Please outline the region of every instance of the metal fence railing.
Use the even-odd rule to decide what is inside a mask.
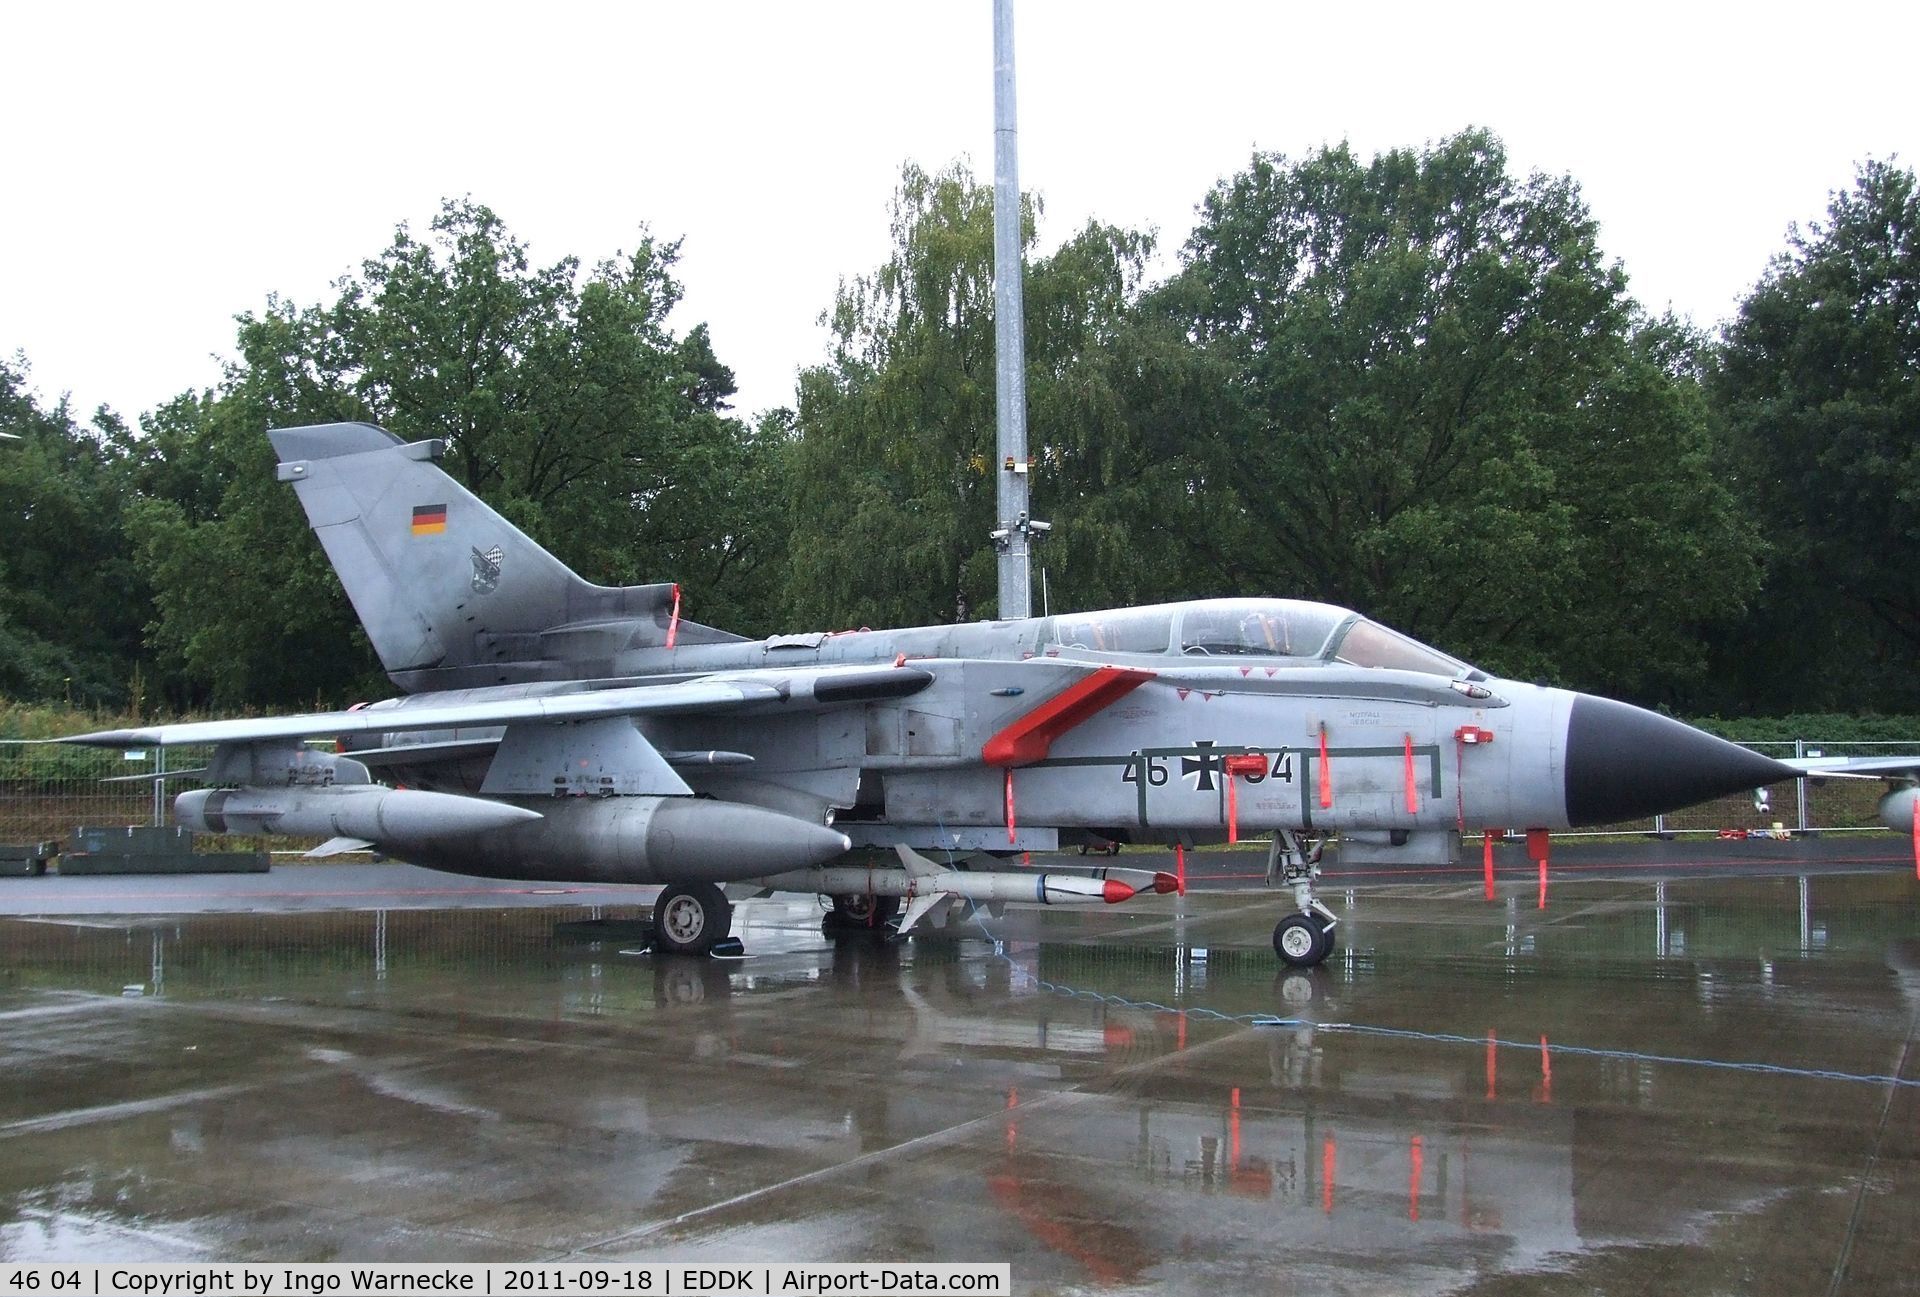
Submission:
[[[0,741],[0,843],[26,843],[53,840],[65,847],[78,827],[173,824],[172,800],[180,789],[200,786],[192,777],[168,777],[167,772],[201,769],[211,757],[211,748],[156,748],[117,750]],[[302,840],[222,836],[201,838],[196,848],[203,851],[304,850],[313,844]]]

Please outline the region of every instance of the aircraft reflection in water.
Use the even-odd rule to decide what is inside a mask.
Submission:
[[[88,1113],[137,1097],[134,1068],[72,1068],[105,1043],[168,1064],[167,1086],[219,1101],[164,1109],[127,1124],[54,1121],[31,1143],[16,1135],[0,1173],[0,1201],[70,1204],[62,1210],[269,1248],[279,1221],[290,1234],[282,1250],[341,1246],[310,1232],[338,1228],[353,1210],[404,1218],[475,1208],[474,1170],[508,1204],[539,1202],[539,1219],[582,1232],[558,1247],[718,1211],[661,1238],[735,1250],[854,1256],[884,1238],[889,1248],[1016,1257],[1030,1282],[1092,1278],[1102,1282],[1171,1281],[1175,1266],[1237,1278],[1283,1254],[1289,1264],[1404,1272],[1441,1291],[1480,1272],[1533,1270],[1611,1245],[1690,1240],[1728,1213],[1769,1213],[1767,1235],[1800,1247],[1794,1194],[1829,1200],[1858,1168],[1821,1125],[1780,1129],[1764,1093],[1650,1064],[1556,1057],[1542,1051],[1364,1038],[1304,1025],[1255,1030],[1031,992],[1028,974],[1165,1000],[1193,951],[1056,944],[1015,947],[1016,968],[975,943],[825,948],[788,929],[761,960],[728,962],[619,959],[616,945],[565,947],[550,938],[556,912],[194,918],[134,934],[151,939],[155,988],[173,1002],[162,1015],[98,994],[15,1023],[21,1096],[52,1093],[56,1077],[78,1078],[63,1097]],[[1427,960],[1404,976],[1328,969],[1276,976],[1249,949],[1213,952],[1207,1001],[1228,1008],[1376,1018],[1391,1010],[1459,1034],[1492,1033],[1484,1013],[1563,1025],[1596,991],[1594,967],[1527,960],[1540,982],[1525,997],[1474,996]],[[148,973],[149,943],[126,932],[8,923],[3,946],[12,984],[55,992],[114,989]],[[1740,994],[1702,1004],[1682,979],[1652,977],[1619,953],[1620,932],[1592,938],[1617,952],[1599,976],[1625,976],[1610,1021],[1644,1003],[1644,1044],[1682,1051],[1708,1028],[1739,1039],[1771,1038],[1782,1031]],[[1790,887],[1724,915],[1695,905],[1683,925],[1725,935],[1746,966],[1678,964],[1714,971],[1725,986],[1758,990],[1751,951],[1796,927]],[[1875,1036],[1912,1006],[1891,987],[1835,1015],[1820,983],[1859,990],[1862,965],[1829,969],[1812,959],[1799,974],[1814,994],[1787,1004],[1812,1027],[1854,1021]],[[1912,928],[1892,903],[1854,911],[1815,906],[1835,945],[1862,948]],[[724,1206],[745,1192],[801,1174],[805,1188],[768,1198],[763,1211]],[[261,1218],[256,1190],[327,1206]],[[1696,1123],[1667,1105],[1724,1107],[1722,1120]],[[1779,1148],[1795,1170],[1785,1181],[1755,1150]],[[1312,989],[1312,1004],[1283,1004],[1284,981]],[[1849,1094],[1821,1091],[1820,1111],[1846,1109]],[[1883,1092],[1856,1086],[1863,1112],[1877,1112]],[[567,1059],[564,1085],[553,1082],[556,1049]]]
[[[179,796],[176,819],[201,831],[327,836],[322,853],[366,847],[445,870],[499,877],[668,884],[655,910],[657,948],[703,952],[731,928],[731,907],[720,885],[815,892],[834,898],[829,930],[852,931],[899,917],[903,932],[944,903],[1102,904],[1178,885],[1165,873],[945,868],[921,853],[1045,851],[1088,839],[1189,845],[1272,834],[1268,878],[1292,889],[1293,909],[1274,929],[1275,950],[1291,965],[1324,960],[1337,919],[1313,894],[1321,845],[1336,832],[1348,865],[1435,865],[1456,859],[1463,830],[1569,828],[1644,816],[1793,776],[1793,769],[1653,713],[1598,697],[1495,678],[1343,608],[1286,599],[1231,599],[968,625],[747,639],[680,618],[677,585],[603,588],[582,580],[436,467],[442,443],[405,444],[374,425],[345,423],[273,431],[281,480],[291,483],[401,697],[343,713],[154,726],[78,736],[68,741],[115,746],[213,744],[203,788]],[[307,739],[338,739],[347,755],[313,751]],[[847,854],[860,846],[893,850],[876,861]]]

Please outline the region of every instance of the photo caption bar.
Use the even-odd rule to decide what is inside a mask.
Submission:
[[[0,1264],[0,1297],[369,1297],[396,1294],[470,1294],[477,1297],[577,1297],[581,1294],[642,1295],[649,1297],[776,1297],[783,1294],[817,1295],[906,1293],[973,1294],[1001,1297],[1012,1292],[1009,1264],[978,1263],[664,1264],[627,1265],[568,1262],[521,1265],[481,1264],[240,1264],[206,1263],[101,1265]]]

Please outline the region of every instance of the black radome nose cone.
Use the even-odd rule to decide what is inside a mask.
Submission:
[[[1659,714],[1603,697],[1579,694],[1573,703],[1568,724],[1565,787],[1568,820],[1575,827],[1614,823],[1664,813],[1717,797],[1797,777],[1793,768]]]

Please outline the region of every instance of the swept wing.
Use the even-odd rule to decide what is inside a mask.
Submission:
[[[427,730],[448,730],[531,723],[580,721],[623,716],[766,711],[814,708],[912,695],[932,683],[933,673],[920,668],[855,666],[787,669],[731,673],[666,684],[633,686],[572,693],[259,718],[177,723],[100,731],[63,737],[58,742],[107,747],[248,744],[279,740]]]

